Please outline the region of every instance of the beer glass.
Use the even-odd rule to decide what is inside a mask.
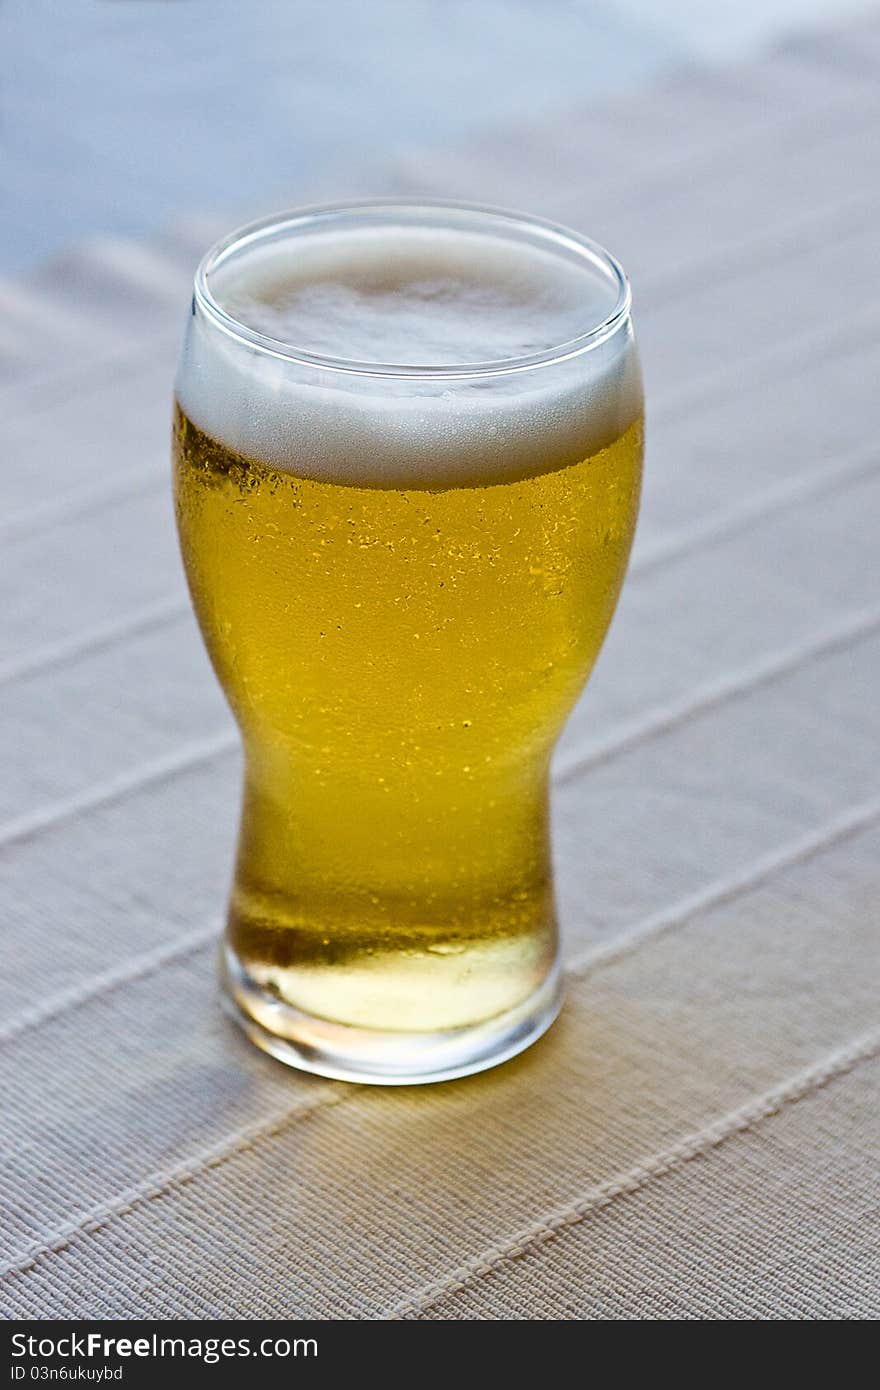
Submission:
[[[402,202],[315,208],[246,226],[212,248],[199,267],[177,378],[174,429],[175,502],[184,565],[205,644],[241,731],[245,768],[240,840],[221,963],[227,1005],[256,1044],[288,1064],[332,1077],[378,1084],[434,1081],[482,1070],[525,1048],[549,1026],[560,1007],[561,987],[548,820],[548,777],[553,747],[599,652],[621,587],[636,519],[642,458],[642,397],[626,277],[611,256],[583,236],[539,220],[472,206]]]

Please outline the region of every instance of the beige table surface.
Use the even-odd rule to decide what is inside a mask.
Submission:
[[[792,45],[745,69],[685,73],[644,94],[488,136],[455,154],[412,160],[292,199],[393,191],[469,197],[531,209],[583,228],[618,252],[632,275],[650,404],[645,502],[630,576],[604,655],[558,751],[554,828],[568,971],[568,1005],[557,1027],[529,1053],[491,1074],[433,1088],[381,1091],[301,1077],[260,1055],[218,1012],[213,962],[235,835],[240,765],[233,728],[200,646],[177,559],[168,486],[167,429],[174,356],[195,257],[215,229],[192,224],[149,244],[108,240],[79,247],[36,274],[0,283],[0,415],[3,431],[0,838],[2,1143],[0,1311],[7,1316],[301,1316],[367,1318],[877,1317],[880,1313],[878,912],[880,908],[880,390],[880,26]]]

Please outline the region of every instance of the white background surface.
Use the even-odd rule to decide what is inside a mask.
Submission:
[[[215,211],[248,217],[252,200],[283,205],[299,201],[299,187],[331,174],[343,183],[366,161],[373,164],[408,148],[435,149],[490,124],[541,118],[591,97],[632,88],[671,66],[694,60],[722,61],[741,57],[793,26],[835,20],[861,8],[856,0],[548,0],[196,0],[0,0],[0,273],[22,268],[78,239],[97,232],[146,233],[190,212]]]

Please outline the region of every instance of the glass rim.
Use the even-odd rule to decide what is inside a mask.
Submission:
[[[241,344],[268,356],[312,368],[360,377],[448,380],[462,380],[508,375],[560,364],[587,353],[608,340],[630,319],[632,290],[621,264],[600,244],[572,229],[536,216],[472,202],[399,197],[355,200],[308,206],[301,209],[273,214],[240,226],[216,242],[203,257],[195,273],[193,301],[216,327]],[[209,276],[225,262],[251,247],[323,222],[343,221],[351,215],[375,216],[424,212],[428,223],[430,213],[475,217],[500,229],[529,233],[548,248],[568,253],[600,269],[617,289],[616,300],[610,312],[583,332],[541,352],[484,362],[429,365],[371,362],[314,352],[272,337],[250,327],[225,310],[211,290]]]

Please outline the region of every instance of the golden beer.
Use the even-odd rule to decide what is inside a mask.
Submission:
[[[257,1041],[295,1064],[364,1080],[417,1080],[470,1071],[492,1059],[494,1020],[520,1031],[504,1056],[529,1041],[529,1002],[542,997],[546,1025],[556,1008],[557,941],[548,824],[548,770],[553,747],[602,645],[623,580],[637,513],[642,453],[640,400],[632,341],[615,347],[582,396],[583,372],[573,368],[553,392],[541,377],[477,390],[467,371],[438,377],[436,366],[382,382],[336,381],[332,364],[295,355],[290,392],[286,367],[246,339],[247,369],[223,382],[220,358],[204,354],[182,370],[174,427],[175,507],[187,577],[207,648],[241,730],[246,768],[241,835],[226,944],[228,983]],[[365,269],[352,250],[304,270],[293,289],[264,274],[247,312],[261,333],[274,294],[288,316],[327,332],[320,310],[355,283],[357,303],[342,305],[353,337],[365,313],[382,318],[383,344],[405,301],[408,333],[441,336],[459,311],[448,263],[439,329],[423,242],[417,244],[418,293],[410,259],[378,255]],[[514,311],[524,290],[503,268]],[[211,369],[222,387],[214,396],[199,387]],[[470,1035],[478,1040],[471,1056],[460,1049]]]

